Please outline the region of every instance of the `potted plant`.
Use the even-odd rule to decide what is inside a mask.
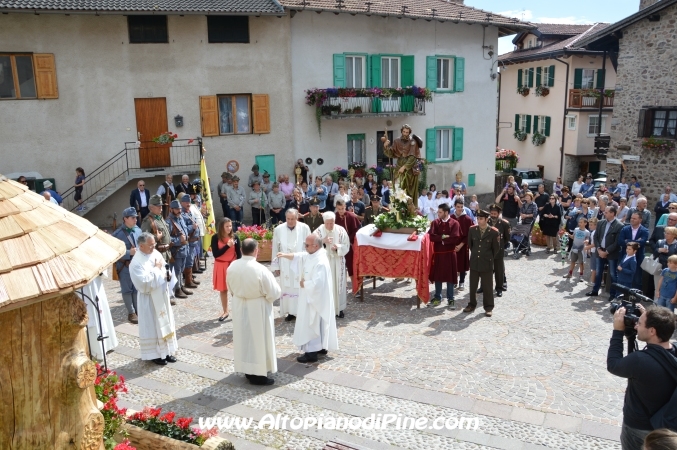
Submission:
[[[609,89],[608,89],[604,91],[604,97],[609,98],[614,98],[615,94],[615,90]]]
[[[581,93],[582,97],[585,97],[599,99],[601,96],[600,91],[599,91],[595,89],[583,89]]]
[[[546,246],[547,242],[546,241],[546,237],[542,232],[538,223],[535,223],[532,229],[531,237],[531,241],[533,245],[544,246]]]
[[[642,141],[641,145],[643,149],[648,150],[667,151],[671,151],[675,149],[675,141],[666,139],[654,138],[646,138]]]
[[[271,229],[257,225],[253,225],[251,226],[243,226],[239,227],[236,233],[241,243],[244,239],[251,238],[257,240],[259,245],[259,249],[257,259],[260,262],[272,261],[272,247],[273,231]]]
[[[548,87],[546,86],[538,86],[536,89],[535,94],[536,96],[540,96],[544,97],[548,95],[549,93],[550,92]]]
[[[178,135],[167,131],[156,137],[152,139],[155,143],[163,145],[173,143],[176,138],[178,138]]]
[[[539,146],[546,142],[546,137],[542,134],[538,132],[535,132],[532,137],[532,145]]]
[[[525,141],[527,137],[527,133],[523,130],[516,130],[513,135],[515,139],[516,139],[519,141]]]
[[[517,88],[517,93],[520,94],[525,97],[529,95],[530,90],[529,88],[525,86],[522,86]]]

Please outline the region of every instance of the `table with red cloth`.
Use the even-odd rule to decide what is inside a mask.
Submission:
[[[363,277],[406,278],[413,278],[416,282],[416,288],[418,300],[417,305],[420,309],[421,300],[427,304],[430,296],[429,282],[430,258],[432,251],[432,244],[427,233],[419,234],[417,243],[407,241],[408,234],[385,233],[379,238],[371,235],[375,230],[374,225],[368,225],[357,232],[352,248],[354,254],[353,259],[353,271],[352,282],[353,294],[361,293],[364,300],[363,283]]]

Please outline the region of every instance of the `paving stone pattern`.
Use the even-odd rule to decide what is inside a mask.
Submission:
[[[293,323],[276,318],[276,344],[280,368],[273,388],[252,388],[241,375],[232,373],[232,321],[217,322],[220,306],[217,293],[211,290],[211,274],[200,275],[201,287],[187,300],[180,300],[174,310],[180,342],[179,363],[162,367],[138,360],[137,326],[126,323],[126,312],[116,282],[107,281],[107,290],[121,347],[109,357],[109,365],[127,375],[131,389],[124,399],[130,406],[161,405],[195,417],[226,415],[259,417],[268,412],[302,417],[323,414],[327,417],[367,416],[371,413],[397,413],[410,417],[480,417],[479,430],[348,430],[334,432],[342,439],[371,448],[544,448],[619,449],[617,441],[610,440],[620,422],[625,382],[606,372],[606,353],[612,326],[605,296],[590,299],[582,295],[588,288],[587,284],[563,279],[567,266],[536,248],[531,257],[506,261],[510,289],[497,300],[493,318],[484,317],[481,305],[474,313],[464,314],[459,310],[467,304],[468,290],[457,292],[457,310],[444,307],[415,309],[413,283],[378,282],[374,291],[369,282],[364,303],[349,296],[345,319],[338,320],[340,350],[308,367],[294,362],[298,353],[291,341]],[[258,429],[227,434],[241,444],[278,448],[320,448],[334,433]],[[451,395],[475,404],[475,410],[433,401],[437,396]],[[395,386],[406,392],[408,386],[417,393],[413,399],[392,390]],[[366,386],[391,386],[383,392]],[[598,426],[612,431],[605,434],[594,431]]]

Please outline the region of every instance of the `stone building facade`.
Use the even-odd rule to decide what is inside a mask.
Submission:
[[[610,133],[611,143],[607,159],[622,159],[624,155],[639,155],[639,161],[625,160],[627,178],[636,175],[651,206],[657,202],[666,185],[677,186],[677,150],[662,151],[642,148],[645,137],[656,136],[674,142],[676,124],[661,120],[664,110],[668,118],[671,111],[677,117],[677,79],[675,75],[675,61],[677,57],[677,40],[675,36],[677,25],[677,1],[664,0],[659,2],[642,2],[639,12],[611,26],[603,32],[590,37],[582,44],[597,50],[618,51],[615,103]],[[617,178],[620,174],[620,165],[607,164],[608,177]],[[664,126],[663,135],[654,131]]]

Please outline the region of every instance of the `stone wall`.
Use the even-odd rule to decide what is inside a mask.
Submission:
[[[563,180],[563,184],[570,187],[572,186],[573,182],[577,180],[580,170],[580,162],[578,157],[569,155],[564,156]]]
[[[608,157],[620,159],[623,154],[640,155],[640,161],[626,161],[627,170],[625,174],[628,179],[635,174],[642,185],[642,191],[648,198],[651,209],[658,200],[660,194],[668,183],[674,187],[677,182],[677,151],[663,153],[653,150],[642,150],[641,145],[643,139],[638,137],[638,127],[639,111],[642,107],[653,106],[677,106],[677,79],[674,75],[675,60],[677,59],[677,41],[675,34],[677,19],[677,4],[660,11],[660,21],[654,22],[643,20],[623,30],[623,37],[620,42],[615,101],[611,130],[611,146]],[[608,166],[608,177],[618,178],[620,166]]]

